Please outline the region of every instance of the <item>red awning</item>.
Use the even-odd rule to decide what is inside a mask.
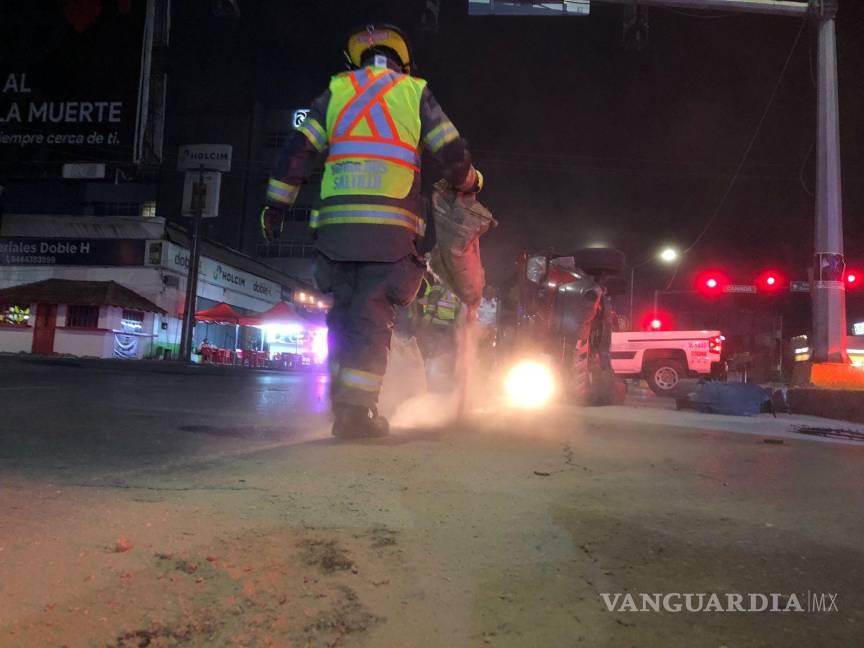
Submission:
[[[258,326],[266,324],[306,324],[306,320],[300,316],[295,308],[292,304],[282,301],[273,306],[271,309],[261,313],[240,318],[240,324],[251,326]]]
[[[196,312],[195,317],[197,321],[225,323],[228,324],[239,324],[242,316],[226,303],[221,303],[214,307]]]

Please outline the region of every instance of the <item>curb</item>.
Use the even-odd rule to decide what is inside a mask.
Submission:
[[[772,399],[778,411],[784,411],[794,414],[800,414],[847,421],[858,423],[864,423],[864,390],[834,389],[814,387],[790,387],[770,390],[772,394]]]

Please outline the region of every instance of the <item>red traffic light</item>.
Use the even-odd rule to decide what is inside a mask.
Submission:
[[[775,291],[784,287],[787,283],[786,279],[780,272],[774,271],[766,271],[759,276],[757,280],[757,285],[760,290],[767,291]]]
[[[844,278],[845,284],[847,288],[854,288],[861,284],[864,277],[860,271],[850,269],[845,272]]]
[[[701,274],[697,277],[696,284],[697,289],[702,293],[706,295],[717,295],[723,293],[728,284],[728,280],[724,274],[716,271],[709,271]]]

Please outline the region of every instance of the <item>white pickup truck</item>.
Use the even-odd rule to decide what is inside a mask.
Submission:
[[[693,376],[706,376],[721,377],[725,372],[725,363],[722,359],[724,338],[720,331],[713,330],[691,331],[614,332],[611,335],[610,360],[614,373],[625,378],[644,378],[652,390],[659,395],[672,395],[681,379]]]

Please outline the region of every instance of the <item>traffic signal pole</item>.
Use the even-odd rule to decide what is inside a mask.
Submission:
[[[812,361],[849,363],[846,347],[846,314],[844,273],[845,267],[843,235],[840,148],[839,141],[838,89],[835,24],[836,0],[822,1],[817,18],[817,156],[818,164],[816,194],[816,217],[813,279],[811,286],[813,309],[813,338],[810,342]]]
[[[839,142],[838,89],[835,24],[838,0],[811,0],[807,3],[790,0],[635,0],[638,5],[768,14],[803,18],[810,16],[816,24],[818,57],[817,84],[817,190],[816,201],[813,280],[811,284],[812,320],[811,358],[813,362],[850,362],[846,350],[846,332],[843,235],[840,150]],[[595,2],[633,5],[633,0],[595,0]]]

